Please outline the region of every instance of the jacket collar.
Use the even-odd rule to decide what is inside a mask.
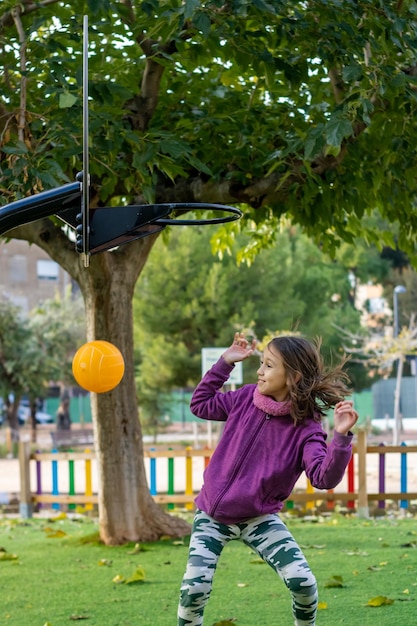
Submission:
[[[290,415],[291,401],[275,401],[272,397],[263,395],[259,392],[258,387],[255,387],[253,398],[253,401],[256,407],[260,409],[266,413],[273,416]]]

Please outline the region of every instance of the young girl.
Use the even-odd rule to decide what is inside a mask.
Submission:
[[[352,428],[359,418],[351,403],[342,400],[349,392],[346,385],[347,377],[340,365],[330,370],[325,369],[317,346],[298,336],[276,337],[266,346],[258,373],[258,382],[230,392],[220,392],[236,362],[244,360],[254,353],[257,342],[250,343],[237,332],[232,344],[197,386],[191,401],[191,410],[197,417],[225,422],[223,434],[204,474],[204,484],[196,500],[197,507],[190,542],[187,568],[182,582],[178,614],[178,626],[199,626],[203,624],[203,613],[212,588],[212,581],[221,551],[229,540],[239,539],[252,548],[273,568],[286,584],[292,596],[292,609],[295,626],[314,625],[318,601],[316,581],[301,550],[278,514],[303,470],[314,486],[320,489],[332,489],[341,481],[351,456]],[[334,406],[334,435],[330,444],[326,445],[326,435],[320,423],[325,411]]]

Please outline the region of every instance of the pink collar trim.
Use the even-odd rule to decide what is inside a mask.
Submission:
[[[263,395],[259,392],[258,387],[255,387],[253,398],[253,401],[256,407],[260,409],[266,413],[273,416],[277,416],[288,415],[290,414],[291,405],[291,401],[275,401],[272,397]]]

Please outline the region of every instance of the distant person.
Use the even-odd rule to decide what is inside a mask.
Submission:
[[[71,430],[70,403],[70,399],[68,394],[62,394],[61,401],[57,411],[56,416],[57,430]]]
[[[204,484],[196,500],[197,507],[190,540],[188,562],[182,583],[178,612],[178,626],[202,626],[205,607],[211,593],[213,578],[222,549],[231,540],[239,539],[254,550],[284,581],[292,597],[292,612],[295,626],[315,626],[318,602],[317,583],[301,549],[278,514],[303,470],[314,486],[320,489],[333,489],[342,479],[352,454],[352,429],[358,418],[351,401],[343,401],[349,392],[342,363],[326,371],[317,345],[297,336],[276,337],[266,347],[257,373],[258,383],[246,385],[234,391],[222,392],[221,388],[227,381],[235,363],[250,357],[255,351],[256,341],[249,343],[243,335],[236,333],[233,343],[205,375],[195,390],[191,400],[191,410],[197,417],[225,422],[223,434],[204,474]],[[332,441],[327,446],[325,433],[320,422],[328,409],[334,407],[334,433]]]

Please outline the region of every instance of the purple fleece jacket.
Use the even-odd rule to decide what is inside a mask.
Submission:
[[[221,388],[228,378],[233,368],[221,358],[205,375],[193,393],[190,406],[193,414],[203,419],[225,421],[224,432],[204,473],[204,484],[195,501],[198,508],[202,510],[221,523],[229,524],[238,523],[265,514],[280,511],[303,470],[315,488],[322,489],[333,489],[341,480],[351,457],[352,433],[342,435],[336,432],[330,444],[326,444],[327,435],[320,424],[309,418],[296,426],[287,411],[288,403],[275,401],[267,396],[260,395],[255,384],[246,385],[235,391],[221,392]]]

